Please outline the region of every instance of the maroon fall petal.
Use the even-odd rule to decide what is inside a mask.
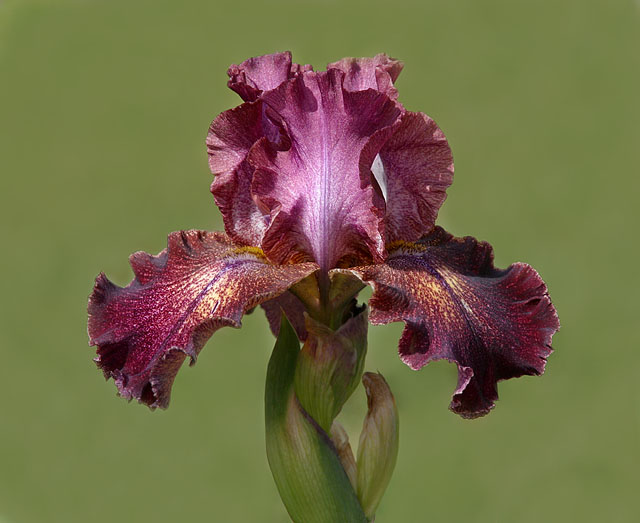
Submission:
[[[152,408],[168,406],[171,385],[186,356],[194,362],[200,350],[214,331],[223,326],[239,327],[242,315],[251,308],[286,291],[289,287],[317,269],[313,264],[276,266],[269,263],[259,249],[236,247],[224,234],[192,230],[169,234],[167,249],[155,257],[140,251],[129,258],[136,278],[126,287],[120,289],[102,274],[98,276],[88,307],[90,344],[98,346],[96,362],[107,378],[114,378],[120,395],[128,399],[134,398]]]
[[[544,370],[546,359],[551,352],[551,338],[559,327],[557,315],[548,295],[545,284],[534,269],[524,263],[515,263],[505,270],[496,269],[493,264],[493,252],[490,245],[470,237],[456,238],[437,226],[433,232],[416,243],[399,245],[390,255],[386,264],[348,269],[373,287],[370,321],[375,325],[404,320],[406,326],[399,343],[400,356],[412,369],[418,369],[433,360],[446,359],[458,365],[458,385],[449,408],[463,417],[472,418],[487,414],[495,404],[498,381],[524,375],[540,375]]]
[[[350,91],[359,91],[369,89],[374,89],[394,99],[397,98],[397,91],[393,85],[402,70],[404,64],[400,61],[389,57],[385,54],[379,54],[372,58],[357,58],[347,57],[328,65],[326,69],[337,69],[345,72],[344,88]]]
[[[279,262],[301,259],[314,260],[325,270],[336,266],[346,258],[382,260],[384,249],[380,229],[381,217],[373,202],[375,193],[371,182],[370,167],[377,152],[392,132],[392,127],[402,113],[402,108],[385,95],[372,90],[353,92],[346,91],[342,85],[344,74],[335,68],[321,73],[305,72],[274,90],[264,93],[261,98],[286,131],[291,144],[288,150],[277,150],[265,139],[259,140],[249,153],[249,161],[255,168],[252,189],[254,197],[264,212],[270,214],[271,220],[261,245],[269,258]]]
[[[407,112],[402,117],[400,125],[395,128],[393,136],[387,141],[374,161],[372,167],[373,174],[381,189],[386,202],[385,224],[385,241],[388,243],[396,241],[415,241],[433,228],[440,207],[446,198],[446,190],[452,183],[454,170],[452,153],[444,134],[430,117],[422,113]]]
[[[310,65],[301,66],[292,62],[291,52],[276,53],[251,58],[238,65],[231,65],[227,72],[229,77],[228,86],[234,91],[239,94],[244,101],[253,101],[259,98],[262,92],[276,88],[282,83],[301,72],[312,70]]]

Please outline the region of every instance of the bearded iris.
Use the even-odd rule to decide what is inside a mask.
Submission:
[[[211,124],[206,141],[210,166],[215,178],[210,189],[223,216],[225,233],[190,230],[169,234],[167,249],[155,257],[139,251],[129,258],[136,278],[125,288],[115,286],[101,273],[89,301],[89,341],[98,348],[96,362],[107,378],[114,378],[120,395],[155,408],[168,406],[173,379],[187,356],[193,362],[209,337],[221,326],[239,327],[242,315],[261,303],[276,335],[282,310],[302,341],[318,334],[318,324],[336,332],[359,314],[353,299],[366,284],[374,289],[369,303],[371,324],[406,323],[399,344],[400,358],[414,370],[436,359],[446,359],[458,365],[458,381],[450,408],[465,419],[488,414],[497,398],[497,381],[542,373],[559,322],[542,279],[532,267],[519,262],[504,270],[494,268],[492,246],[469,237],[455,238],[434,223],[453,176],[453,158],[445,136],[429,116],[403,108],[394,85],[403,64],[384,55],[360,59],[344,58],[321,72],[293,63],[289,52],[253,58],[229,69],[229,87],[241,96],[244,103],[219,115]]]

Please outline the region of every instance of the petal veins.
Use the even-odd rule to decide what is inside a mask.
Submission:
[[[385,264],[347,269],[375,288],[371,301],[371,322],[375,324],[403,321],[406,325],[399,343],[400,358],[416,371],[432,360],[445,359],[458,365],[458,384],[450,406],[453,411],[465,418],[473,418],[487,414],[496,403],[498,381],[524,375],[540,375],[544,370],[546,359],[552,351],[551,338],[559,327],[558,319],[544,283],[536,271],[527,264],[517,263],[504,270],[493,267],[493,252],[490,245],[470,237],[456,238],[437,226],[430,234],[414,244],[398,242]]]
[[[153,408],[168,406],[172,381],[187,355],[193,362],[211,334],[222,326],[240,327],[242,314],[260,303],[277,296],[317,268],[312,264],[276,266],[269,263],[259,249],[235,246],[224,234],[199,231],[180,231],[169,235],[167,249],[157,256],[139,252],[131,256],[131,265],[136,277],[127,287],[121,288],[109,281],[104,274],[98,276],[88,307],[90,344],[98,346],[96,362],[107,378],[114,378],[120,394],[127,399],[135,399]]]

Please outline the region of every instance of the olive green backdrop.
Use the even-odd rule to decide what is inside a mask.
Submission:
[[[401,415],[401,448],[395,475],[379,510],[378,522],[637,522],[640,416],[638,303],[638,261],[640,3],[635,1],[437,1],[349,2],[312,0],[257,2],[82,0],[28,2],[0,0],[0,523],[62,522],[286,522],[264,453],[263,414],[264,375],[273,340],[260,310],[246,318],[242,330],[220,330],[205,347],[197,365],[178,373],[169,410],[155,412],[120,399],[94,366],[86,334],[86,299],[100,270],[122,285],[132,278],[126,257],[135,250],[161,251],[169,231],[185,228],[221,229],[221,218],[207,189],[210,182],[204,140],[209,122],[240,100],[225,87],[227,66],[254,55],[291,49],[295,60],[319,68],[339,58],[387,52],[407,63],[398,83],[401,101],[410,109],[429,113],[448,135],[456,161],[456,177],[438,221],[456,235],[473,235],[493,243],[499,267],[518,260],[532,263],[547,282],[562,323],[545,376],[501,383],[498,407],[486,418],[467,423],[446,410],[455,382],[455,367],[440,362],[413,373],[395,355],[400,325],[371,329],[367,370],[381,370],[395,392]],[[342,417],[355,440],[366,406],[360,390]]]

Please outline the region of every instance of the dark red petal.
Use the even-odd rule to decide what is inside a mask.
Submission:
[[[402,70],[404,64],[400,61],[389,57],[385,54],[379,54],[372,58],[344,58],[334,63],[328,64],[327,69],[337,69],[345,72],[344,88],[350,91],[359,91],[369,89],[374,89],[392,98],[397,98],[397,91],[393,85]]]
[[[263,94],[261,99],[273,112],[289,136],[291,147],[287,150],[276,150],[264,139],[256,143],[249,155],[249,161],[256,169],[251,190],[262,209],[270,214],[272,219],[261,244],[270,260],[284,262],[302,255],[302,259],[314,260],[325,270],[334,267],[344,258],[367,259],[383,259],[384,249],[380,228],[381,217],[374,205],[374,193],[369,169],[376,153],[391,133],[391,128],[403,110],[387,96],[373,90],[350,92],[342,88],[344,73],[335,69],[320,73],[306,72],[275,89]],[[369,146],[372,141],[378,142],[377,148]]]
[[[227,73],[230,78],[228,86],[242,97],[246,101],[253,101],[259,98],[262,92],[276,88],[281,84],[301,71],[311,70],[311,66],[302,66],[292,63],[291,53],[287,51],[280,53],[271,54],[251,58],[238,65],[231,65]]]
[[[404,244],[392,252],[385,264],[348,270],[373,286],[374,293],[371,299],[371,322],[375,324],[404,321],[406,326],[400,341],[400,356],[412,369],[418,369],[433,360],[444,359],[457,363],[459,380],[449,408],[467,419],[482,416],[492,409],[497,398],[497,381],[525,375],[540,375],[544,370],[546,359],[551,352],[551,338],[559,327],[558,319],[544,283],[535,270],[528,265],[517,262],[504,271],[493,267],[493,253],[490,244],[467,237],[459,240],[438,227],[416,244]]]
[[[415,241],[433,228],[439,209],[446,197],[446,191],[453,181],[453,157],[445,136],[432,119],[422,113],[407,112],[402,117],[400,125],[395,128],[393,136],[386,142],[372,166],[372,171],[381,188],[386,201],[385,228],[385,242],[404,241]]]
[[[167,249],[157,256],[137,252],[129,258],[136,278],[126,287],[121,288],[113,284],[102,273],[97,279],[88,306],[89,317],[88,328],[91,345],[98,345],[96,362],[107,378],[114,377],[120,394],[127,399],[135,398],[153,408],[168,406],[172,381],[187,355],[194,362],[199,352],[212,333],[222,326],[239,327],[243,313],[259,304],[280,294],[316,269],[313,264],[279,266],[271,265],[258,249],[238,248],[223,234],[198,231],[183,231],[169,234]]]

